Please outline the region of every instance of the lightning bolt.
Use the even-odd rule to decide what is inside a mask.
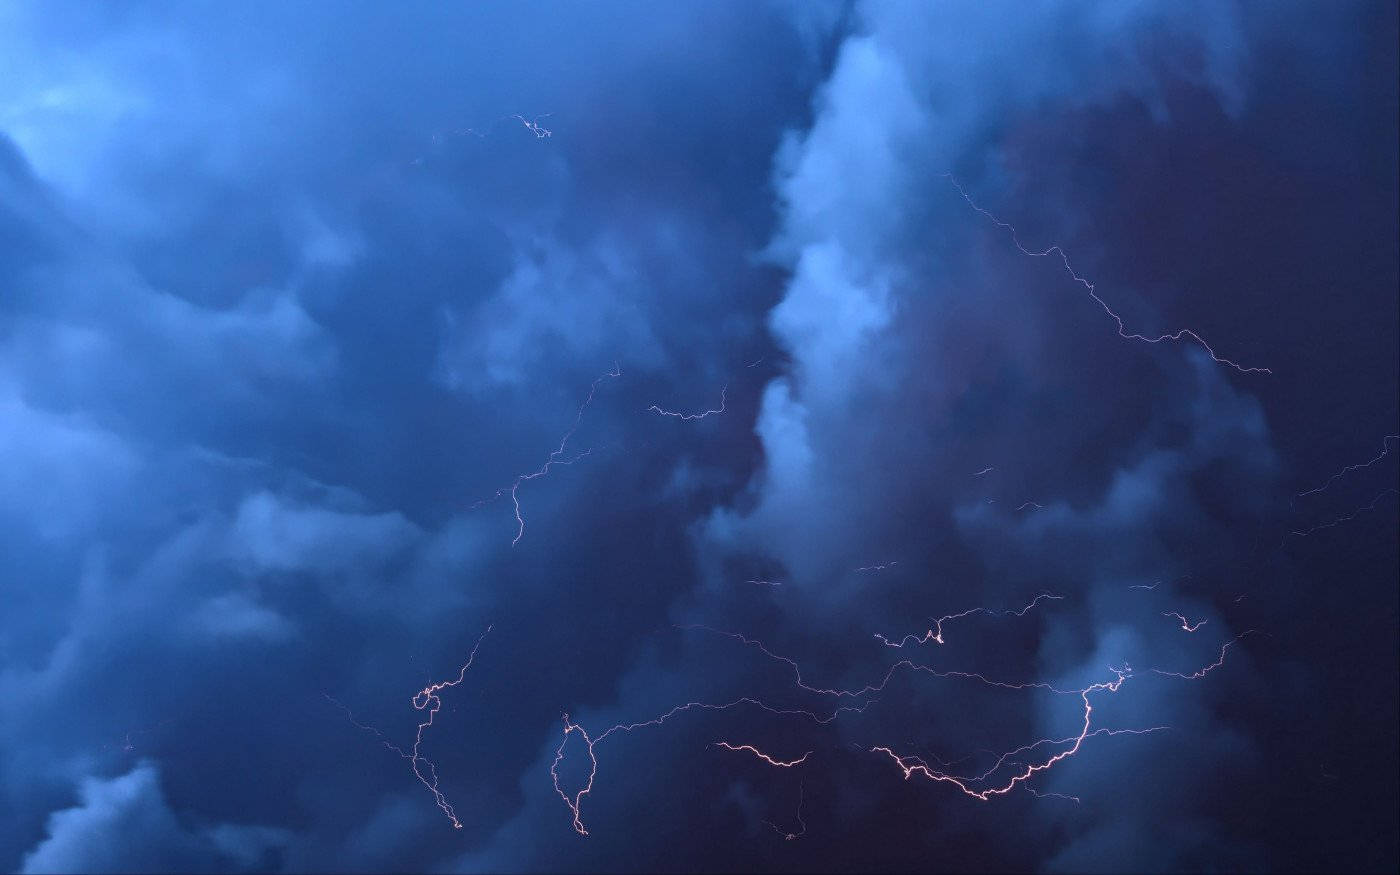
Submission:
[[[552,136],[552,131],[541,126],[538,122],[539,119],[552,115],[552,113],[547,113],[532,119],[527,119],[522,115],[516,114],[510,117],[517,120],[532,134],[538,139],[544,139]]]
[[[751,753],[756,757],[775,767],[791,768],[806,761],[813,751],[808,751],[795,760],[787,761],[779,760],[763,752],[756,747],[748,744],[736,745],[723,741],[713,742],[711,746],[721,747],[731,751],[740,752],[746,751]]]
[[[597,745],[616,733],[629,733],[638,729],[663,725],[676,715],[696,710],[713,711],[725,711],[742,706],[750,706],[776,716],[802,718],[822,726],[836,719],[842,713],[863,712],[870,702],[857,706],[844,706],[836,708],[825,716],[809,710],[775,708],[753,697],[746,696],[724,703],[689,702],[676,706],[659,716],[648,720],[625,724],[615,724],[596,737],[592,737],[580,724],[573,722],[567,713],[563,714],[564,734],[550,767],[550,772],[555,791],[571,812],[573,829],[581,836],[590,835],[583,822],[581,812],[583,800],[593,790],[598,772]],[[565,758],[565,748],[571,735],[577,733],[586,747],[590,765],[588,777],[582,788],[571,794],[563,789],[558,772],[559,765]]]
[[[1156,344],[1167,341],[1178,342],[1187,337],[1206,351],[1213,361],[1232,368],[1242,373],[1255,373],[1272,374],[1271,369],[1260,367],[1244,367],[1231,360],[1220,357],[1208,343],[1192,330],[1183,328],[1173,333],[1152,337],[1127,331],[1124,321],[1096,292],[1095,285],[1074,271],[1064,250],[1058,245],[1053,245],[1043,250],[1035,251],[1026,248],[1021,242],[1017,229],[978,205],[951,174],[943,174],[966,202],[976,211],[986,217],[998,227],[1009,231],[1014,244],[1019,251],[1027,256],[1036,257],[1057,255],[1069,277],[1088,291],[1089,296],[1116,323],[1118,335],[1124,339]]]
[[[883,571],[893,567],[898,564],[897,560],[885,563],[868,566],[859,567],[853,570],[857,573],[875,573]]]
[[[1355,519],[1364,513],[1373,512],[1380,500],[1388,495],[1395,495],[1400,496],[1400,490],[1388,488],[1379,493],[1367,504],[1349,513],[1340,516],[1326,523],[1319,524],[1302,531],[1294,530],[1285,534],[1280,543],[1280,548],[1286,543],[1288,538],[1293,536],[1306,537],[1319,531],[1332,528]]]
[[[1116,676],[1114,680],[1098,682],[1078,691],[1084,707],[1082,728],[1067,748],[1048,757],[1043,762],[1020,764],[1020,769],[1001,785],[983,789],[976,789],[973,781],[935,770],[918,757],[900,756],[887,746],[871,747],[871,753],[885,753],[895,762],[907,781],[916,772],[933,781],[952,784],[965,794],[984,802],[995,796],[1007,794],[1026,781],[1034,774],[1051,769],[1058,763],[1077,754],[1091,732],[1093,707],[1090,696],[1099,692],[1116,693],[1132,675],[1130,666],[1117,669],[1110,666],[1108,670]],[[1053,743],[1045,740],[1029,747]]]
[[[556,449],[551,452],[541,467],[537,470],[519,475],[510,486],[499,490],[492,496],[474,503],[472,507],[477,508],[496,500],[506,494],[510,495],[518,528],[511,543],[514,547],[523,537],[525,527],[519,497],[519,489],[525,482],[546,476],[555,465],[571,465],[592,453],[590,449],[565,459],[567,444],[579,427],[584,413],[593,401],[599,385],[603,380],[621,377],[620,367],[614,362],[614,368],[594,379],[586,397],[578,408],[574,421],[560,440]]]
[[[1175,612],[1163,612],[1162,616],[1172,617],[1176,618],[1180,623],[1180,628],[1189,633],[1197,631],[1202,626],[1206,624],[1208,620],[1202,619],[1193,624],[1183,615]]]
[[[782,829],[772,822],[766,820],[762,821],[787,841],[793,841],[806,834],[807,825],[802,816],[803,805],[805,800],[805,782],[799,786],[799,799],[795,815],[795,818],[800,828],[795,832]]]
[[[711,415],[724,414],[726,407],[726,399],[727,385],[721,388],[721,402],[718,408],[706,410],[702,412],[689,414],[665,410],[656,405],[652,405],[647,408],[647,412],[654,412],[662,416],[678,418],[683,421],[691,421],[703,419]]]
[[[921,636],[907,635],[898,642],[893,642],[878,633],[873,636],[887,646],[899,648],[911,643],[922,644],[932,641],[941,644],[945,643],[943,639],[943,623],[952,620],[979,613],[991,616],[1023,616],[1043,600],[1059,600],[1064,597],[1045,593],[1036,596],[1032,602],[1018,610],[995,610],[979,607],[934,619],[935,626]]]
[[[1152,671],[1160,675],[1176,677],[1188,680],[1195,680],[1203,678],[1212,671],[1224,665],[1228,649],[1250,634],[1258,634],[1256,629],[1247,631],[1226,642],[1221,648],[1219,658],[1215,661],[1190,674],[1174,672],[1153,668]]]
[[[1295,494],[1294,498],[1301,498],[1320,493],[1326,490],[1334,483],[1350,472],[1371,467],[1387,457],[1390,451],[1390,441],[1400,442],[1400,434],[1384,435],[1381,453],[1367,462],[1348,465],[1344,467],[1329,478],[1321,485],[1315,488]]]
[[[489,625],[477,641],[455,679],[429,684],[414,695],[411,701],[415,709],[426,714],[426,720],[418,724],[413,744],[408,752],[395,744],[382,732],[375,727],[357,722],[349,708],[337,700],[325,694],[325,698],[344,712],[351,723],[357,728],[374,734],[387,749],[410,761],[412,772],[420,783],[430,791],[437,806],[448,817],[454,829],[461,829],[463,825],[457,816],[455,810],[440,789],[440,780],[434,763],[422,755],[421,750],[425,731],[432,726],[435,717],[442,707],[441,691],[461,684],[475,658],[481,642],[492,629]]]

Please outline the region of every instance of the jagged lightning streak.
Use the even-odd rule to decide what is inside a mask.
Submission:
[[[868,566],[864,566],[853,569],[857,573],[875,573],[883,571],[898,565],[898,560],[893,560],[889,562]]]
[[[552,113],[547,113],[528,120],[522,115],[516,114],[511,117],[521,122],[524,127],[538,139],[544,139],[552,136],[552,131],[543,127],[539,124],[538,120],[552,115]]]
[[[1301,498],[1320,493],[1328,489],[1332,484],[1352,471],[1368,468],[1383,460],[1390,453],[1390,441],[1400,442],[1400,433],[1383,436],[1382,449],[1379,455],[1364,463],[1359,463],[1346,466],[1334,474],[1319,487],[1295,494],[1294,498]]]
[[[873,636],[889,647],[903,647],[911,643],[924,644],[931,641],[943,645],[943,623],[952,620],[979,613],[991,616],[1023,616],[1043,600],[1060,600],[1064,597],[1047,593],[1041,593],[1034,598],[1031,603],[1017,610],[997,610],[980,607],[966,610],[962,612],[933,619],[936,625],[921,636],[907,635],[897,643],[878,633]]]
[[[746,751],[761,760],[773,766],[783,768],[792,768],[806,761],[814,751],[808,751],[795,760],[785,761],[779,760],[749,744],[735,745],[725,741],[713,742],[711,746],[720,747],[731,751],[740,752]]]
[[[581,422],[584,413],[591,404],[601,382],[606,379],[618,378],[622,375],[616,361],[613,369],[594,379],[586,397],[577,410],[575,420],[560,440],[556,449],[551,452],[544,463],[538,470],[519,475],[510,487],[499,490],[492,496],[474,503],[471,507],[478,508],[509,493],[511,498],[518,527],[517,533],[511,543],[513,547],[522,539],[525,529],[525,524],[522,516],[518,492],[521,485],[527,481],[544,477],[556,465],[570,465],[591,454],[591,448],[572,457],[564,458],[568,442],[577,430]]]
[[[647,412],[654,412],[662,416],[678,418],[683,421],[691,421],[703,419],[711,415],[716,415],[724,413],[726,409],[726,399],[727,385],[721,388],[721,402],[718,408],[706,410],[702,412],[689,414],[665,410],[656,405],[652,405],[647,408]]]
[[[987,780],[1004,765],[1010,762],[1024,767],[1025,763],[1016,763],[1009,758],[1033,750],[1039,747],[1048,745],[1069,744],[1075,740],[1075,736],[1057,739],[1040,739],[1000,755],[990,768],[979,774],[964,776],[960,779],[971,782],[978,782]],[[1123,729],[1101,728],[1089,732],[1085,739],[1103,735],[1107,736],[1126,735],[1144,735],[1172,729],[1165,724],[1141,729]]]
[[[1152,671],[1160,675],[1176,677],[1188,680],[1198,680],[1223,665],[1229,648],[1251,634],[1258,634],[1257,630],[1250,629],[1226,642],[1221,648],[1219,656],[1217,660],[1190,674],[1169,671],[1153,668]]]
[[[1180,623],[1180,628],[1189,633],[1194,632],[1207,623],[1208,619],[1202,619],[1193,624],[1182,614],[1174,612],[1162,612],[1163,616],[1176,618]]]
[[[1029,507],[1032,507],[1038,510],[1043,508],[1043,506],[1034,501],[1027,500],[1017,507],[1015,510],[1019,512]]]
[[[1080,797],[1076,796],[1052,792],[1039,792],[1028,785],[1025,785],[1025,789],[1033,796],[1040,798],[1057,798],[1073,802],[1077,804],[1081,803]]]
[[[581,814],[583,800],[593,789],[598,772],[597,745],[616,733],[629,733],[640,728],[661,726],[675,715],[695,710],[723,711],[747,705],[777,716],[805,718],[821,726],[829,723],[842,713],[862,711],[872,703],[868,701],[858,706],[843,706],[835,708],[825,716],[809,710],[775,708],[753,697],[746,696],[720,704],[689,702],[675,707],[655,718],[628,724],[615,724],[596,737],[592,737],[581,725],[572,721],[567,713],[563,714],[564,734],[550,767],[550,772],[555,791],[572,813],[572,827],[581,836],[589,835]],[[565,749],[570,736],[578,733],[586,748],[590,763],[588,777],[583,787],[573,794],[566,792],[561,785],[558,768],[565,757]]]
[[[1332,528],[1355,519],[1364,513],[1375,511],[1376,507],[1380,500],[1388,495],[1395,495],[1400,496],[1400,490],[1388,488],[1379,493],[1366,505],[1323,524],[1316,525],[1306,530],[1301,531],[1295,530],[1287,532],[1281,540],[1280,547],[1287,543],[1288,538],[1293,536],[1306,537],[1319,531]]]
[[[955,678],[976,680],[990,687],[1013,690],[1039,689],[1062,695],[1073,695],[1079,691],[1059,689],[1047,683],[1037,682],[1014,683],[991,680],[981,673],[958,671],[941,671],[905,659],[893,664],[879,681],[854,689],[828,688],[812,686],[804,680],[799,664],[791,658],[775,653],[762,642],[739,633],[726,631],[698,624],[676,626],[682,630],[701,631],[733,639],[758,650],[772,660],[783,663],[792,669],[795,687],[811,694],[842,698],[863,698],[883,691],[895,675],[903,670],[919,672],[946,679]]]
[[[995,796],[1007,794],[1026,781],[1035,773],[1051,769],[1058,763],[1076,754],[1090,735],[1093,709],[1089,696],[1098,692],[1116,693],[1132,674],[1131,667],[1126,665],[1121,668],[1108,667],[1115,676],[1114,680],[1097,682],[1077,692],[1084,705],[1083,723],[1080,732],[1074,737],[1070,746],[1038,763],[1025,764],[1003,784],[980,790],[976,789],[969,780],[934,770],[918,757],[902,757],[886,746],[871,747],[871,753],[884,753],[894,760],[907,781],[917,771],[930,780],[952,784],[965,794],[984,802]]]
[[[1206,351],[1213,361],[1230,367],[1242,373],[1255,373],[1272,374],[1271,369],[1260,367],[1244,367],[1231,360],[1220,357],[1206,341],[1190,329],[1181,329],[1174,333],[1151,337],[1136,333],[1128,333],[1123,319],[1096,293],[1095,285],[1074,271],[1064,250],[1058,245],[1053,245],[1043,250],[1035,251],[1028,249],[1021,243],[1017,229],[977,204],[951,174],[943,174],[968,204],[999,227],[1008,231],[1017,249],[1025,255],[1033,257],[1058,256],[1065,270],[1073,281],[1081,285],[1088,291],[1089,295],[1117,325],[1118,335],[1125,339],[1157,344],[1166,341],[1180,342],[1184,338],[1189,338]]]
[[[1042,739],[1003,755],[987,776],[1002,766],[1010,756],[1048,745],[1070,745],[1039,763],[1017,764],[1022,768],[1003,787],[980,790],[970,786],[978,781],[936,771],[916,757],[900,757],[887,747],[872,748],[872,752],[884,752],[894,758],[909,778],[916,770],[927,774],[931,779],[953,782],[969,794],[984,800],[1010,791],[1037,772],[1047,770],[1060,761],[1077,753],[1085,740],[1098,735],[1144,734],[1169,728],[1157,726],[1139,730],[1094,729],[1091,725],[1092,706],[1090,696],[1101,691],[1116,692],[1132,672],[1131,667],[1110,668],[1116,679],[1099,682],[1081,689],[1062,689],[1046,682],[1005,682],[992,680],[979,673],[937,670],[903,659],[889,668],[881,680],[858,689],[823,688],[807,684],[796,661],[771,651],[762,641],[696,624],[677,628],[704,631],[733,638],[792,668],[794,686],[809,693],[839,698],[863,699],[860,704],[834,708],[830,713],[774,707],[750,696],[719,704],[689,702],[675,707],[658,717],[634,723],[616,724],[594,738],[567,714],[563,715],[564,734],[549,770],[555,791],[572,814],[572,826],[579,835],[588,835],[581,813],[584,798],[594,788],[598,772],[597,745],[612,735],[665,724],[672,716],[694,710],[726,710],[748,704],[773,715],[801,717],[823,726],[846,712],[861,713],[876,701],[871,696],[884,690],[896,673],[905,670],[930,674],[937,677],[975,680],[987,686],[1007,690],[1043,690],[1057,695],[1078,696],[1084,704],[1084,723],[1078,735],[1063,739]],[[590,770],[582,787],[572,794],[563,788],[557,767],[565,760],[565,747],[576,732],[586,747]],[[776,767],[791,767],[805,760],[810,753],[795,761],[785,762],[766,755],[753,746],[722,744],[732,750],[748,750]],[[1025,613],[1035,602],[1020,611],[1004,611],[1010,614]]]
[[[432,726],[435,717],[442,707],[441,691],[461,684],[474,660],[482,640],[493,628],[489,625],[473,646],[468,658],[455,680],[431,683],[415,694],[411,701],[415,709],[426,714],[426,720],[418,724],[413,744],[408,753],[393,743],[378,728],[357,722],[348,707],[332,697],[324,694],[327,699],[346,713],[347,717],[356,728],[374,733],[385,747],[410,761],[413,774],[432,794],[437,806],[449,819],[455,829],[461,829],[463,825],[457,816],[453,807],[439,788],[440,780],[434,763],[423,756],[421,750],[425,731]],[[426,775],[423,769],[426,765]]]
[[[775,587],[784,585],[782,581],[775,581],[764,579],[750,579],[746,582],[756,585]]]
[[[806,834],[807,825],[802,816],[803,805],[805,800],[805,782],[799,786],[799,799],[795,815],[799,828],[796,832],[782,829],[775,824],[767,820],[761,821],[788,841],[793,841]]]
[[[979,477],[988,473],[995,470],[995,468],[990,466],[975,472],[972,472],[970,476]]]

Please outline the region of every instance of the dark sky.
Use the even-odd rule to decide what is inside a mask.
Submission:
[[[4,871],[1395,871],[1397,851],[1397,460],[1399,456],[1396,4],[1367,3],[496,2],[20,2],[0,10],[0,863]]]

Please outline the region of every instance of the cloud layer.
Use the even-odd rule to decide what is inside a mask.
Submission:
[[[912,3],[461,6],[210,5],[192,16],[140,1],[101,8],[17,4],[0,36],[0,519],[0,860],[16,871],[949,869],[1172,870],[1393,866],[1395,862],[1395,452],[1299,499],[1397,430],[1395,11],[1373,4],[1269,14],[1234,3],[1029,4],[1017,10]],[[1081,753],[985,802],[900,770],[876,745],[961,770],[1035,739],[1074,736],[1084,716],[1078,695],[990,687],[965,675],[1082,690],[1131,665],[1120,689],[1094,696],[1094,727],[1162,731],[1089,737]],[[477,657],[424,736],[433,771],[464,826],[453,831],[407,762],[424,685],[453,678],[486,628]],[[1191,343],[1129,340],[1056,256],[1025,256],[1057,244],[1134,334],[1198,331],[1223,356],[1274,371],[1241,375]],[[607,736],[575,830],[566,800],[587,784],[592,760],[560,715],[592,733],[736,700]],[[884,647],[960,611],[984,608],[939,628],[945,643]],[[715,742],[753,746],[801,766],[779,768]],[[950,677],[890,667],[905,657]]]

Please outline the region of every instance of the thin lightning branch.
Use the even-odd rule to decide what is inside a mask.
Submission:
[[[727,385],[721,388],[721,403],[718,408],[706,410],[699,413],[688,414],[666,410],[656,405],[652,405],[647,408],[647,412],[654,412],[663,416],[674,417],[684,421],[690,421],[703,419],[713,414],[720,414],[725,413]]]
[[[766,820],[762,821],[787,841],[793,841],[805,834],[807,826],[802,816],[803,804],[805,800],[805,782],[800,787],[799,800],[795,816],[800,828],[797,832],[788,831],[780,828],[775,824]]]
[[[616,724],[594,738],[581,725],[573,722],[567,713],[563,715],[564,734],[550,768],[554,789],[572,813],[572,826],[579,835],[586,837],[589,833],[582,820],[581,809],[583,799],[593,788],[598,770],[596,746],[615,733],[629,733],[637,729],[664,725],[673,716],[695,710],[724,711],[744,705],[752,706],[775,716],[804,718],[820,725],[828,724],[841,714],[851,712],[862,713],[872,702],[867,701],[858,706],[844,706],[836,708],[825,716],[809,710],[776,708],[752,697],[742,697],[729,702],[718,704],[691,702],[676,706],[658,717],[629,724]],[[557,768],[565,757],[565,749],[570,735],[578,733],[587,750],[590,764],[589,774],[583,787],[572,795],[562,788]]]
[[[1039,792],[1028,785],[1024,787],[1030,794],[1038,798],[1057,798],[1073,802],[1077,804],[1081,803],[1080,797],[1076,796],[1050,792]]]
[[[978,477],[984,475],[990,472],[995,470],[995,468],[990,466],[975,472],[974,472],[969,476]]]
[[[1065,270],[1073,280],[1081,285],[1088,291],[1089,295],[1117,325],[1118,335],[1125,339],[1157,344],[1166,341],[1180,342],[1184,337],[1192,340],[1205,350],[1215,362],[1228,366],[1243,373],[1256,373],[1271,374],[1271,369],[1259,367],[1244,367],[1230,360],[1218,356],[1210,345],[1191,329],[1182,329],[1174,333],[1151,337],[1140,334],[1127,332],[1123,319],[1096,293],[1095,285],[1077,274],[1072,267],[1064,250],[1058,245],[1053,245],[1043,250],[1035,251],[1028,249],[1021,243],[1017,229],[978,205],[951,174],[944,174],[962,197],[971,207],[999,227],[1009,231],[1016,248],[1025,255],[1033,257],[1058,256]]]
[[[1188,675],[1183,673],[1171,672],[1155,668],[1151,670],[1160,675],[1176,677],[1188,680],[1194,680],[1202,678],[1207,674],[1223,665],[1228,649],[1242,639],[1252,634],[1257,634],[1257,630],[1248,630],[1227,642],[1221,647],[1219,659]]]
[[[1038,510],[1043,508],[1043,506],[1034,501],[1029,500],[1024,502],[1014,510],[1020,512],[1028,507],[1032,507]]]
[[[1335,482],[1352,471],[1368,468],[1384,459],[1389,453],[1390,449],[1389,445],[1392,440],[1400,442],[1400,435],[1386,435],[1383,439],[1382,449],[1379,455],[1366,462],[1346,466],[1332,476],[1319,487],[1295,494],[1295,498],[1301,498],[1320,493],[1326,490]]]
[[[513,115],[512,118],[520,121],[524,127],[528,130],[538,139],[544,139],[552,136],[552,131],[543,127],[538,123],[538,119],[547,117],[553,113],[547,113],[532,119],[527,119],[523,116],[518,114]]]
[[[613,369],[594,379],[587,396],[578,408],[575,419],[560,441],[557,448],[551,452],[544,463],[538,470],[519,475],[510,487],[499,490],[493,495],[473,504],[473,508],[480,507],[497,499],[506,494],[510,495],[518,528],[517,533],[511,543],[514,547],[524,535],[525,526],[520,505],[518,490],[524,482],[543,477],[556,465],[570,465],[591,454],[591,448],[571,457],[565,458],[567,444],[580,425],[585,410],[591,405],[599,385],[603,380],[622,376],[619,368],[616,362]]]
[[[763,579],[749,579],[747,582],[754,585],[773,586],[780,586],[784,584],[780,581],[774,581]]]
[[[900,756],[887,746],[870,748],[871,752],[882,752],[890,756],[909,779],[916,771],[935,781],[951,783],[966,794],[984,801],[1026,785],[1029,778],[1078,753],[1086,739],[1100,735],[1145,734],[1170,728],[1165,726],[1120,730],[1092,727],[1093,697],[1100,693],[1115,693],[1132,675],[1131,666],[1109,667],[1115,678],[1077,689],[1063,689],[1044,682],[1011,683],[992,680],[979,673],[938,670],[903,659],[890,667],[881,680],[857,689],[823,688],[807,684],[796,661],[771,651],[763,642],[738,634],[695,624],[678,628],[704,631],[734,639],[791,668],[796,688],[817,695],[858,700],[860,704],[837,707],[829,712],[774,707],[750,696],[723,703],[687,702],[649,720],[616,724],[595,737],[565,714],[563,735],[550,768],[554,789],[571,813],[573,829],[582,836],[588,835],[581,813],[584,798],[593,790],[598,772],[597,746],[609,736],[666,724],[673,716],[695,710],[722,711],[748,705],[776,716],[799,717],[823,726],[846,712],[861,713],[876,701],[872,696],[885,690],[894,675],[903,670],[922,672],[938,677],[975,680],[987,686],[1008,690],[1042,690],[1058,695],[1077,696],[1083,704],[1083,724],[1077,735],[1059,739],[1041,739],[1002,755],[988,772],[975,778],[954,775],[935,769],[916,756]],[[590,770],[583,786],[572,794],[563,788],[558,771],[570,737],[577,733],[587,749]],[[810,752],[793,761],[782,761],[767,755],[752,746],[719,742],[715,745],[750,753],[777,767],[792,767],[806,760]],[[1063,748],[1030,765],[1013,760],[1009,757],[1048,746]],[[986,779],[1009,763],[1016,771],[999,786],[984,787]],[[1200,678],[1222,663],[1230,642],[1223,647],[1220,661],[1192,675],[1178,675],[1188,679]],[[987,612],[1022,616],[1044,598],[1058,598],[1044,593],[1020,611]],[[1174,674],[1154,669],[1159,674]]]
[[[1090,698],[1093,693],[1102,692],[1115,693],[1132,674],[1129,665],[1117,670],[1110,666],[1108,670],[1116,675],[1114,680],[1095,683],[1077,692],[1081,699],[1084,707],[1082,728],[1069,747],[1048,757],[1042,762],[1024,765],[1003,784],[985,789],[976,789],[970,781],[935,770],[916,757],[901,757],[888,747],[878,746],[871,748],[872,753],[884,753],[894,760],[907,781],[915,772],[920,772],[930,780],[949,783],[955,786],[965,794],[981,801],[988,801],[992,796],[1005,795],[1026,781],[1037,772],[1049,770],[1057,763],[1076,754],[1090,734],[1093,708]]]
[[[530,120],[519,114],[503,115],[494,119],[484,128],[479,130],[470,127],[443,132],[439,131],[431,134],[431,141],[434,146],[440,146],[450,138],[472,137],[482,141],[491,136],[501,122],[514,120],[520,122],[537,140],[551,137],[553,132],[538,125],[538,119],[547,117],[553,113],[547,113]],[[424,162],[424,157],[414,158],[410,163],[420,167]]]
[[[433,725],[434,719],[442,706],[440,694],[443,690],[460,684],[474,660],[481,642],[492,629],[489,625],[474,645],[465,664],[461,668],[456,679],[430,684],[413,696],[412,701],[414,709],[426,713],[428,719],[418,724],[414,742],[409,753],[394,744],[378,728],[357,722],[348,708],[337,700],[326,694],[327,699],[346,713],[347,717],[356,728],[375,734],[384,746],[410,762],[414,775],[432,794],[437,805],[449,819],[455,829],[461,829],[462,825],[453,808],[439,788],[439,777],[434,763],[421,755],[424,732]]]
[[[811,686],[804,681],[800,667],[795,660],[772,652],[763,642],[749,638],[739,633],[729,632],[702,625],[687,625],[676,627],[685,630],[703,631],[737,640],[746,645],[757,649],[772,660],[786,664],[793,670],[795,687],[811,694],[843,698],[863,698],[883,691],[896,673],[906,669],[942,678],[956,678],[976,680],[988,686],[1011,690],[1040,689],[1062,695],[1072,695],[1080,692],[1076,690],[1062,690],[1043,682],[1015,683],[994,681],[979,673],[956,671],[944,672],[903,659],[891,666],[881,680],[858,689],[823,688]]]
[[[1207,623],[1208,619],[1202,619],[1193,624],[1184,615],[1174,612],[1163,612],[1162,616],[1172,617],[1176,618],[1180,623],[1180,628],[1187,632],[1194,632]]]
[[[790,768],[805,762],[814,751],[808,751],[795,760],[787,761],[778,760],[749,744],[736,745],[723,741],[716,741],[710,746],[723,747],[728,750],[737,752],[748,751],[758,758],[775,767]]]
[[[857,573],[874,573],[883,571],[898,565],[897,559],[889,562],[875,565],[859,567],[853,570]]]
[[[893,642],[884,636],[878,633],[873,636],[889,647],[902,647],[910,643],[924,644],[931,641],[943,645],[943,622],[981,613],[991,616],[1023,616],[1043,600],[1059,600],[1064,597],[1045,593],[1041,593],[1029,604],[1018,610],[994,610],[980,607],[934,619],[935,626],[921,636],[907,635],[898,642]]]
[[[1338,517],[1332,521],[1314,526],[1304,531],[1291,531],[1285,534],[1279,545],[1284,545],[1289,537],[1293,536],[1304,537],[1309,536],[1318,531],[1335,527],[1341,524],[1355,519],[1363,513],[1374,511],[1380,500],[1388,495],[1400,495],[1400,490],[1388,488],[1376,495],[1370,503],[1356,510]]]
[[[1130,585],[1128,589],[1140,589],[1150,591],[1155,589],[1161,582],[1157,581],[1150,585]]]
[[[1073,743],[1075,736],[1058,739],[1041,739],[1002,754],[990,768],[977,775],[963,776],[962,780],[973,782],[986,780],[1014,756],[1033,750],[1041,746]],[[1122,729],[1100,728],[1088,733],[1085,739],[1104,735],[1108,736],[1125,735],[1142,735],[1171,730],[1170,726],[1160,725],[1141,729]]]

